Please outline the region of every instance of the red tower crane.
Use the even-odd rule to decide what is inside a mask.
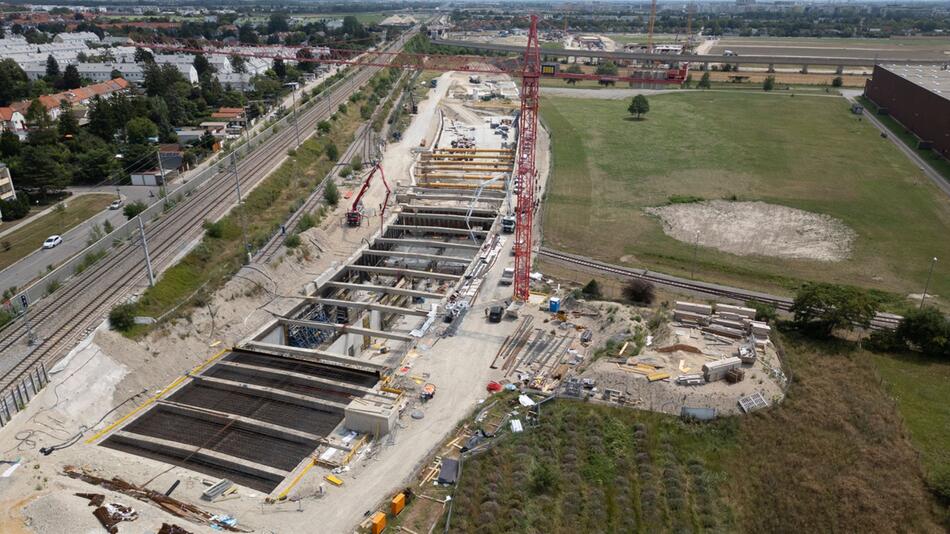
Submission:
[[[540,80],[542,76],[552,78],[617,82],[682,85],[689,68],[685,64],[669,69],[665,78],[629,76],[608,76],[593,74],[560,72],[556,63],[542,65],[537,27],[538,17],[531,14],[528,40],[521,65],[507,57],[461,56],[396,52],[377,50],[366,51],[343,49],[328,49],[328,56],[314,57],[308,47],[281,46],[273,52],[252,52],[183,46],[179,44],[141,43],[137,45],[177,52],[197,54],[220,54],[329,64],[499,74],[518,76],[522,79],[515,185],[517,190],[515,241],[514,299],[524,302],[529,297],[534,213],[538,208],[536,204],[536,167],[535,156],[540,98]],[[382,169],[377,166],[368,177],[347,216],[347,221],[362,219],[358,204],[377,169],[382,173]],[[655,0],[650,21],[650,45],[652,50],[652,29],[655,16]],[[287,55],[286,50],[297,50],[293,55]]]
[[[515,183],[518,191],[516,208],[514,296],[516,300],[526,302],[529,296],[532,245],[533,217],[535,206],[535,180],[536,176],[535,157],[539,106],[541,69],[540,50],[537,33],[537,16],[532,14],[522,70],[522,86],[518,134],[517,167]]]

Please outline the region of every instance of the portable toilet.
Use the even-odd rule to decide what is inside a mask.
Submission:
[[[560,309],[560,304],[561,300],[560,297],[552,297],[549,301],[549,311],[553,313],[557,313]]]

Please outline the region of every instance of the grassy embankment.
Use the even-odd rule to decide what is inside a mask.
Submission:
[[[943,513],[926,490],[915,454],[895,405],[878,378],[872,361],[897,359],[871,355],[847,343],[819,345],[792,337],[785,339],[789,365],[795,378],[783,404],[748,416],[734,417],[707,424],[686,424],[673,417],[634,410],[567,401],[543,408],[541,427],[510,437],[488,452],[466,462],[454,501],[453,532],[503,531],[508,532],[808,532],[831,531],[854,532],[941,532],[937,516]],[[947,426],[945,413],[930,424]],[[941,373],[950,372],[950,365],[941,364]]]
[[[115,199],[115,195],[105,194],[90,194],[77,196],[66,199],[62,202],[66,207],[61,211],[56,209],[31,222],[22,225],[14,231],[0,238],[0,269],[5,268],[40,248],[47,237],[56,234],[63,234],[105,209]],[[80,236],[84,241],[87,236]]]
[[[552,132],[553,176],[545,202],[544,233],[546,246],[687,276],[693,268],[694,246],[665,236],[659,220],[644,213],[643,208],[668,203],[671,196],[694,196],[709,199],[759,200],[829,215],[841,220],[857,233],[850,259],[836,263],[733,255],[700,246],[695,269],[701,279],[789,294],[803,279],[851,284],[905,295],[922,291],[933,256],[950,258],[950,244],[943,232],[950,224],[950,201],[903,155],[866,122],[859,122],[842,99],[756,93],[680,92],[649,97],[651,109],[645,121],[632,121],[626,111],[628,101],[567,98],[544,98],[541,115]],[[935,272],[930,290],[937,295],[950,295],[950,277]]]
[[[345,114],[338,112],[330,133],[307,140],[276,170],[245,197],[246,221],[248,240],[255,249],[263,245],[285,219],[298,208],[329,171],[334,163],[326,157],[326,145],[335,143],[341,153],[351,141],[360,121],[359,105],[350,103]],[[222,286],[244,263],[240,210],[233,210],[214,225],[216,238],[208,231],[201,242],[179,262],[164,273],[154,287],[149,288],[136,303],[135,315],[159,317],[178,306],[176,313],[183,314],[188,310],[187,305],[202,301],[216,289]],[[137,325],[127,335],[135,336],[145,333],[150,327]]]

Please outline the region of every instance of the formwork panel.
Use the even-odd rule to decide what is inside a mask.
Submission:
[[[259,366],[288,371],[345,382],[349,384],[370,388],[376,385],[379,379],[376,373],[304,361],[291,358],[244,352],[235,352],[229,355],[226,359],[233,362]]]
[[[258,396],[250,392],[245,393],[204,386],[199,383],[191,383],[172,395],[169,400],[183,404],[250,418],[326,437],[343,419],[341,412],[329,410],[326,411]]]
[[[208,421],[158,409],[153,409],[123,429],[128,432],[169,440],[226,454],[287,471],[293,470],[301,460],[316,449],[317,443],[299,443],[260,433],[224,423]]]
[[[242,369],[235,369],[222,366],[215,366],[204,373],[204,376],[276,389],[303,395],[317,399],[345,403],[352,399],[353,394],[335,389],[330,385],[313,385],[296,383],[289,377],[281,377],[273,375],[258,374],[253,371]]]

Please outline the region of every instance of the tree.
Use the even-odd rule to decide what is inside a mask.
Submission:
[[[79,123],[72,111],[72,107],[67,101],[63,100],[60,106],[60,112],[58,120],[58,131],[61,137],[74,136],[79,133]]]
[[[915,309],[905,313],[895,332],[896,337],[903,343],[926,354],[950,359],[950,321],[936,308],[929,306],[923,308]]]
[[[684,88],[690,88],[692,84],[693,80],[692,74],[688,74],[684,82]]]
[[[194,59],[193,64],[199,77],[204,77],[205,74],[212,74],[217,70],[203,54],[197,54]]]
[[[287,69],[282,59],[276,58],[273,62],[273,69],[276,76],[279,80],[284,80],[287,76]]]
[[[627,300],[635,303],[648,305],[652,303],[655,297],[655,293],[653,284],[643,279],[633,279],[623,287],[623,295]]]
[[[351,15],[348,15],[343,18],[343,22],[341,28],[342,33],[343,33],[357,39],[367,37],[368,33],[356,17]]]
[[[628,109],[628,112],[635,115],[637,120],[641,120],[641,115],[648,113],[650,109],[648,100],[644,95],[640,94],[634,96]]]
[[[767,76],[763,82],[763,86],[762,87],[764,91],[771,91],[774,89],[775,81],[775,77],[770,75],[771,76]]]
[[[230,61],[232,69],[235,73],[246,73],[246,62],[243,56],[235,55],[230,56]]]
[[[133,58],[136,63],[154,64],[154,58],[153,54],[149,51],[145,49],[140,47],[136,47]]]
[[[338,189],[336,185],[332,180],[328,180],[327,184],[324,190],[324,199],[330,206],[335,207],[339,202],[340,198],[340,194]]]
[[[70,175],[67,165],[69,157],[69,152],[63,144],[41,144],[35,145],[31,143],[24,147],[21,154],[20,176],[17,177],[24,186],[35,188],[39,191],[41,196],[45,198],[49,193],[61,191],[69,185]]]
[[[331,142],[326,147],[326,154],[329,161],[335,162],[339,159],[339,151],[336,145]]]
[[[72,179],[74,183],[98,184],[112,177],[122,169],[115,155],[115,151],[113,147],[95,136],[85,135],[81,139],[83,150],[76,154],[73,175]]]
[[[619,70],[617,65],[611,61],[606,61],[598,65],[596,70],[596,74],[601,75],[606,75],[615,76],[618,74]]]
[[[113,69],[110,73],[110,79],[112,79],[123,78],[123,77],[122,73],[118,70],[117,69]]]
[[[316,66],[316,63],[312,61],[307,61],[313,59],[313,52],[308,48],[302,48],[297,51],[296,56],[298,61],[297,65],[300,70],[307,72],[313,72]]]
[[[239,29],[238,40],[243,44],[258,44],[259,39],[258,35],[254,30],[253,26],[248,23],[244,23]]]
[[[46,68],[45,75],[47,79],[51,81],[57,79],[60,75],[60,71],[58,63],[56,59],[50,54],[47,58],[46,63]]]
[[[832,79],[832,86],[838,88],[843,86],[843,78],[840,76],[838,76]]]
[[[152,142],[151,138],[157,137],[158,133],[158,129],[154,122],[145,117],[136,117],[128,122],[126,129],[126,134],[127,142],[131,144],[148,144]]]
[[[20,66],[12,59],[7,58],[0,61],[0,106],[7,106],[12,102],[26,98],[29,94],[29,80],[27,76]]]
[[[0,158],[8,160],[19,155],[20,151],[20,144],[19,137],[11,131],[4,130],[0,135]]]
[[[588,283],[581,288],[581,292],[585,298],[596,299],[602,298],[601,291],[600,287],[598,283],[595,279],[591,279]]]
[[[548,461],[539,461],[532,469],[530,476],[530,488],[536,494],[557,494],[560,484],[560,478],[558,474]]]
[[[287,15],[284,13],[272,13],[269,19],[267,28],[267,32],[271,34],[281,32],[286,32],[290,29]]]
[[[33,129],[40,129],[47,128],[50,123],[50,118],[45,107],[38,99],[34,99],[30,104],[25,114],[26,121]]]
[[[823,283],[807,283],[799,289],[790,310],[794,316],[794,322],[805,330],[822,337],[830,337],[836,329],[852,330],[856,327],[868,327],[877,312],[878,303],[862,290],[852,287]]]
[[[147,207],[142,201],[136,201],[131,203],[126,204],[123,209],[123,213],[129,221],[134,218],[147,209]]]
[[[702,89],[708,89],[711,87],[710,76],[708,72],[704,72],[700,80],[697,85],[697,88]]]
[[[78,88],[82,86],[81,78],[77,68],[75,65],[69,65],[65,68],[60,86],[63,89],[69,90]]]

